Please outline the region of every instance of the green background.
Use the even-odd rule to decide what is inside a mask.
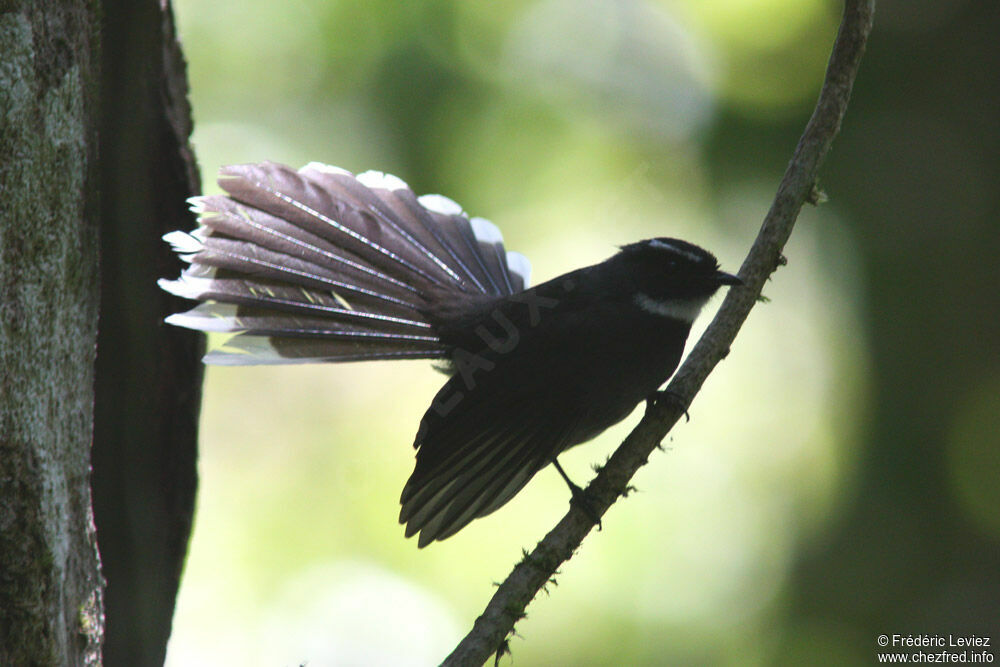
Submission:
[[[990,2],[882,1],[848,118],[821,175],[830,203],[804,211],[779,269],[732,350],[666,443],[634,480],[640,492],[617,504],[517,627],[513,664],[874,664],[879,634],[1000,635],[1000,321],[998,310],[1000,103],[1000,5]],[[611,255],[617,245],[651,236],[679,236],[713,249],[727,269],[739,268],[815,99],[839,18],[839,3],[817,0],[295,2],[177,0],[175,8],[190,74],[197,152],[209,192],[219,165],[268,159],[299,166],[315,159],[358,171],[381,169],[405,179],[417,193],[441,192],[501,226],[508,246],[532,259],[535,283]],[[197,517],[168,656],[168,665],[433,664],[467,631],[508,569],[567,511],[568,493],[554,470],[545,470],[509,505],[444,542],[419,551],[397,525],[398,495],[412,467],[415,426],[443,378],[424,362],[311,367],[211,368],[205,386]],[[637,420],[637,416],[564,457],[569,474],[582,483]]]

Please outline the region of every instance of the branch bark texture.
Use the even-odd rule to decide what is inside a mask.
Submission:
[[[716,365],[723,359],[759,296],[766,281],[782,262],[782,250],[789,237],[802,205],[812,197],[819,170],[846,113],[849,97],[873,23],[874,0],[846,0],[841,24],[833,49],[817,105],[800,139],[756,239],[739,271],[745,287],[730,289],[718,313],[669,384],[668,390],[680,399],[674,404],[662,403],[651,408],[586,489],[592,507],[599,516],[628,491],[630,480],[682,415]],[[586,513],[572,505],[568,513],[517,566],[499,587],[470,632],[444,661],[444,665],[482,665],[492,654],[499,658],[506,649],[506,641],[528,604],[565,561],[569,559],[595,524]]]

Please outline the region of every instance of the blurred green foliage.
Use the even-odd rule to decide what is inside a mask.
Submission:
[[[997,405],[1000,377],[996,279],[1000,86],[993,44],[1000,16],[988,3],[884,1],[842,136],[822,174],[831,204],[804,212],[780,270],[725,361],[664,447],[635,480],[641,492],[616,505],[549,591],[532,604],[512,643],[515,664],[872,664],[882,633],[1000,633],[1000,516]],[[676,235],[706,245],[734,270],[742,259],[813,103],[837,22],[838,4],[820,0],[600,0],[367,2],[177,1],[176,11],[190,70],[198,155],[206,176],[222,164],[269,159],[297,165],[313,160],[396,173],[419,193],[441,192],[500,225],[509,246],[533,258],[535,282],[608,256],[618,244],[653,235]],[[445,542],[418,552],[396,523],[398,494],[412,466],[411,437],[441,378],[424,363],[209,370],[204,411],[199,509],[170,651],[169,664],[431,664],[441,659],[468,628],[510,566],[566,512],[567,494],[559,477],[544,470],[512,503]],[[564,458],[571,475],[583,482],[633,424],[636,417]]]

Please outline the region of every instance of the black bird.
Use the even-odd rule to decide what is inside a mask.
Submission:
[[[499,230],[487,220],[468,217],[455,202],[439,195],[417,197],[400,178],[374,171],[358,174],[314,162],[297,171],[275,163],[223,167],[218,184],[229,194],[191,199],[201,225],[194,233],[172,232],[164,237],[189,265],[175,281],[160,280],[162,288],[176,295],[204,302],[192,310],[167,317],[167,323],[193,329],[237,333],[221,348],[206,355],[206,364],[265,364],[415,358],[440,359],[450,376],[425,413],[415,438],[416,468],[402,491],[400,520],[408,537],[420,531],[419,546],[451,536],[474,519],[489,514],[508,502],[540,469],[553,462],[562,451],[589,440],[630,414],[637,404],[653,395],[678,366],[693,319],[721,285],[740,285],[738,277],[720,271],[714,255],[681,239],[657,238],[629,244],[604,262],[574,271],[528,289],[529,264],[522,255],[505,251]]]

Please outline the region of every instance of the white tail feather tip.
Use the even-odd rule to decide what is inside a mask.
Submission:
[[[188,311],[181,313],[176,313],[167,317],[164,321],[168,324],[195,330],[210,332],[235,332],[244,331],[245,327],[241,326],[236,317],[237,306],[232,304],[212,303],[204,303]]]
[[[526,256],[516,251],[508,251],[506,255],[507,264],[510,271],[518,275],[522,278],[524,290],[528,288],[530,283],[531,266],[530,262]]]
[[[405,189],[409,187],[405,181],[391,174],[373,170],[369,170],[356,176],[357,180],[368,188],[377,189],[385,189],[391,191]]]
[[[472,228],[477,240],[482,243],[495,244],[502,243],[503,239],[501,231],[493,222],[481,217],[475,217],[470,220]]]
[[[429,210],[444,215],[461,215],[463,211],[462,207],[455,201],[445,196],[438,194],[427,194],[419,197],[418,200],[420,204]]]
[[[162,239],[171,245],[173,250],[179,254],[195,254],[199,252],[203,249],[203,242],[197,237],[192,234],[178,230],[170,232],[162,236]]]
[[[182,273],[180,277],[176,280],[161,279],[157,281],[158,286],[162,289],[181,298],[196,299],[200,299],[207,290],[213,279],[197,277]]]
[[[202,195],[190,197],[186,200],[189,206],[189,210],[198,215],[205,213],[206,209],[205,203],[208,197]]]
[[[298,170],[301,173],[307,171],[314,171],[327,174],[343,175],[352,176],[353,174],[347,170],[339,167],[315,161],[312,161],[305,165]]]

